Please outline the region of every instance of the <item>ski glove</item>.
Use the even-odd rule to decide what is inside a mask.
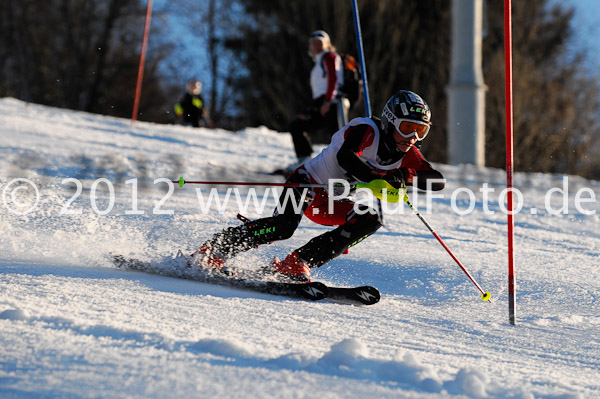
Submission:
[[[404,181],[407,186],[409,185],[413,185],[413,179],[417,176],[417,172],[415,169],[403,167],[398,170],[398,172],[402,173]]]
[[[413,179],[417,173],[414,169],[408,168],[400,168],[389,173],[384,176],[383,175],[383,179],[390,183],[393,187],[398,189],[406,187],[408,185],[412,185]]]
[[[402,174],[399,170],[397,171],[392,172],[394,173],[389,173],[383,176],[383,180],[387,181],[390,185],[397,189],[400,189],[405,187],[405,185],[404,178]]]

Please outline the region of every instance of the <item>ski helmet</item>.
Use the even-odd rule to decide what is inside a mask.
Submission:
[[[186,82],[186,89],[189,94],[195,95],[199,95],[201,91],[202,87],[202,83],[199,81],[195,79],[191,79]]]
[[[431,123],[431,112],[429,107],[425,101],[417,94],[411,91],[405,90],[400,90],[391,97],[386,104],[382,113],[381,123],[383,130],[382,132],[385,144],[392,150],[397,150],[394,134],[398,134],[402,137],[409,138],[415,136],[419,142],[426,137],[430,129]]]

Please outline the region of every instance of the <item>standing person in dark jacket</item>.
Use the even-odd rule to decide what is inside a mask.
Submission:
[[[420,95],[402,89],[389,99],[380,118],[355,118],[334,135],[330,144],[317,156],[296,169],[287,182],[327,184],[330,179],[342,179],[351,184],[382,179],[387,181],[394,187],[399,188],[416,184],[419,189],[441,190],[444,186],[442,175],[427,162],[416,145],[428,135],[431,123],[431,111]],[[292,236],[304,215],[318,224],[338,226],[332,230],[311,239],[308,243],[292,252],[282,261],[276,258],[272,264],[273,271],[293,280],[310,281],[311,275],[310,269],[323,265],[374,233],[382,226],[381,219],[377,211],[363,204],[359,205],[349,200],[333,201],[333,210],[329,209],[330,193],[320,188],[309,189],[285,188],[279,199],[280,210],[272,216],[225,229],[203,244],[193,256],[198,266],[224,270],[227,260],[238,254],[263,244],[286,239]],[[297,209],[297,204],[301,204],[301,209]]]
[[[325,31],[319,30],[311,34],[309,40],[309,55],[313,58],[314,64],[310,76],[310,82],[312,93],[312,103],[292,121],[289,127],[292,137],[298,162],[289,166],[283,171],[291,173],[295,168],[310,158],[313,151],[311,141],[308,134],[317,130],[323,129],[332,134],[339,129],[337,115],[337,109],[335,101],[344,80],[342,58],[335,52],[335,48],[331,43],[329,35]]]
[[[196,127],[203,127],[207,126],[205,118],[206,111],[205,110],[205,104],[201,94],[202,82],[192,79],[187,81],[186,86],[186,92],[175,106],[175,112],[177,117],[181,122],[181,124]]]

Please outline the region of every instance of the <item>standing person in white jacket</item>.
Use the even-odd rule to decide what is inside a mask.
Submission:
[[[312,103],[291,122],[289,129],[291,133],[298,161],[287,168],[285,172],[291,173],[295,168],[310,158],[313,151],[311,141],[308,134],[317,130],[323,129],[333,134],[339,129],[337,117],[336,97],[340,88],[343,84],[343,66],[341,57],[337,54],[328,34],[321,29],[311,34],[309,40],[309,54],[313,59],[314,65],[310,75],[310,81],[312,92]]]

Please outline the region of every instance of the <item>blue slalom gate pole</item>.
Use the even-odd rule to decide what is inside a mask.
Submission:
[[[357,0],[352,0],[354,21],[357,42],[358,54],[363,85],[363,95],[365,107],[365,114],[368,119],[372,116],[369,96],[366,66],[363,48],[362,36],[359,15]],[[384,216],[381,201],[377,199],[378,212],[382,225],[384,222]]]
[[[357,39],[358,55],[360,64],[362,81],[363,81],[363,95],[365,107],[365,112],[367,118],[372,116],[368,89],[367,74],[366,70],[362,39],[357,0],[352,0],[353,6],[353,12],[356,35]]]

